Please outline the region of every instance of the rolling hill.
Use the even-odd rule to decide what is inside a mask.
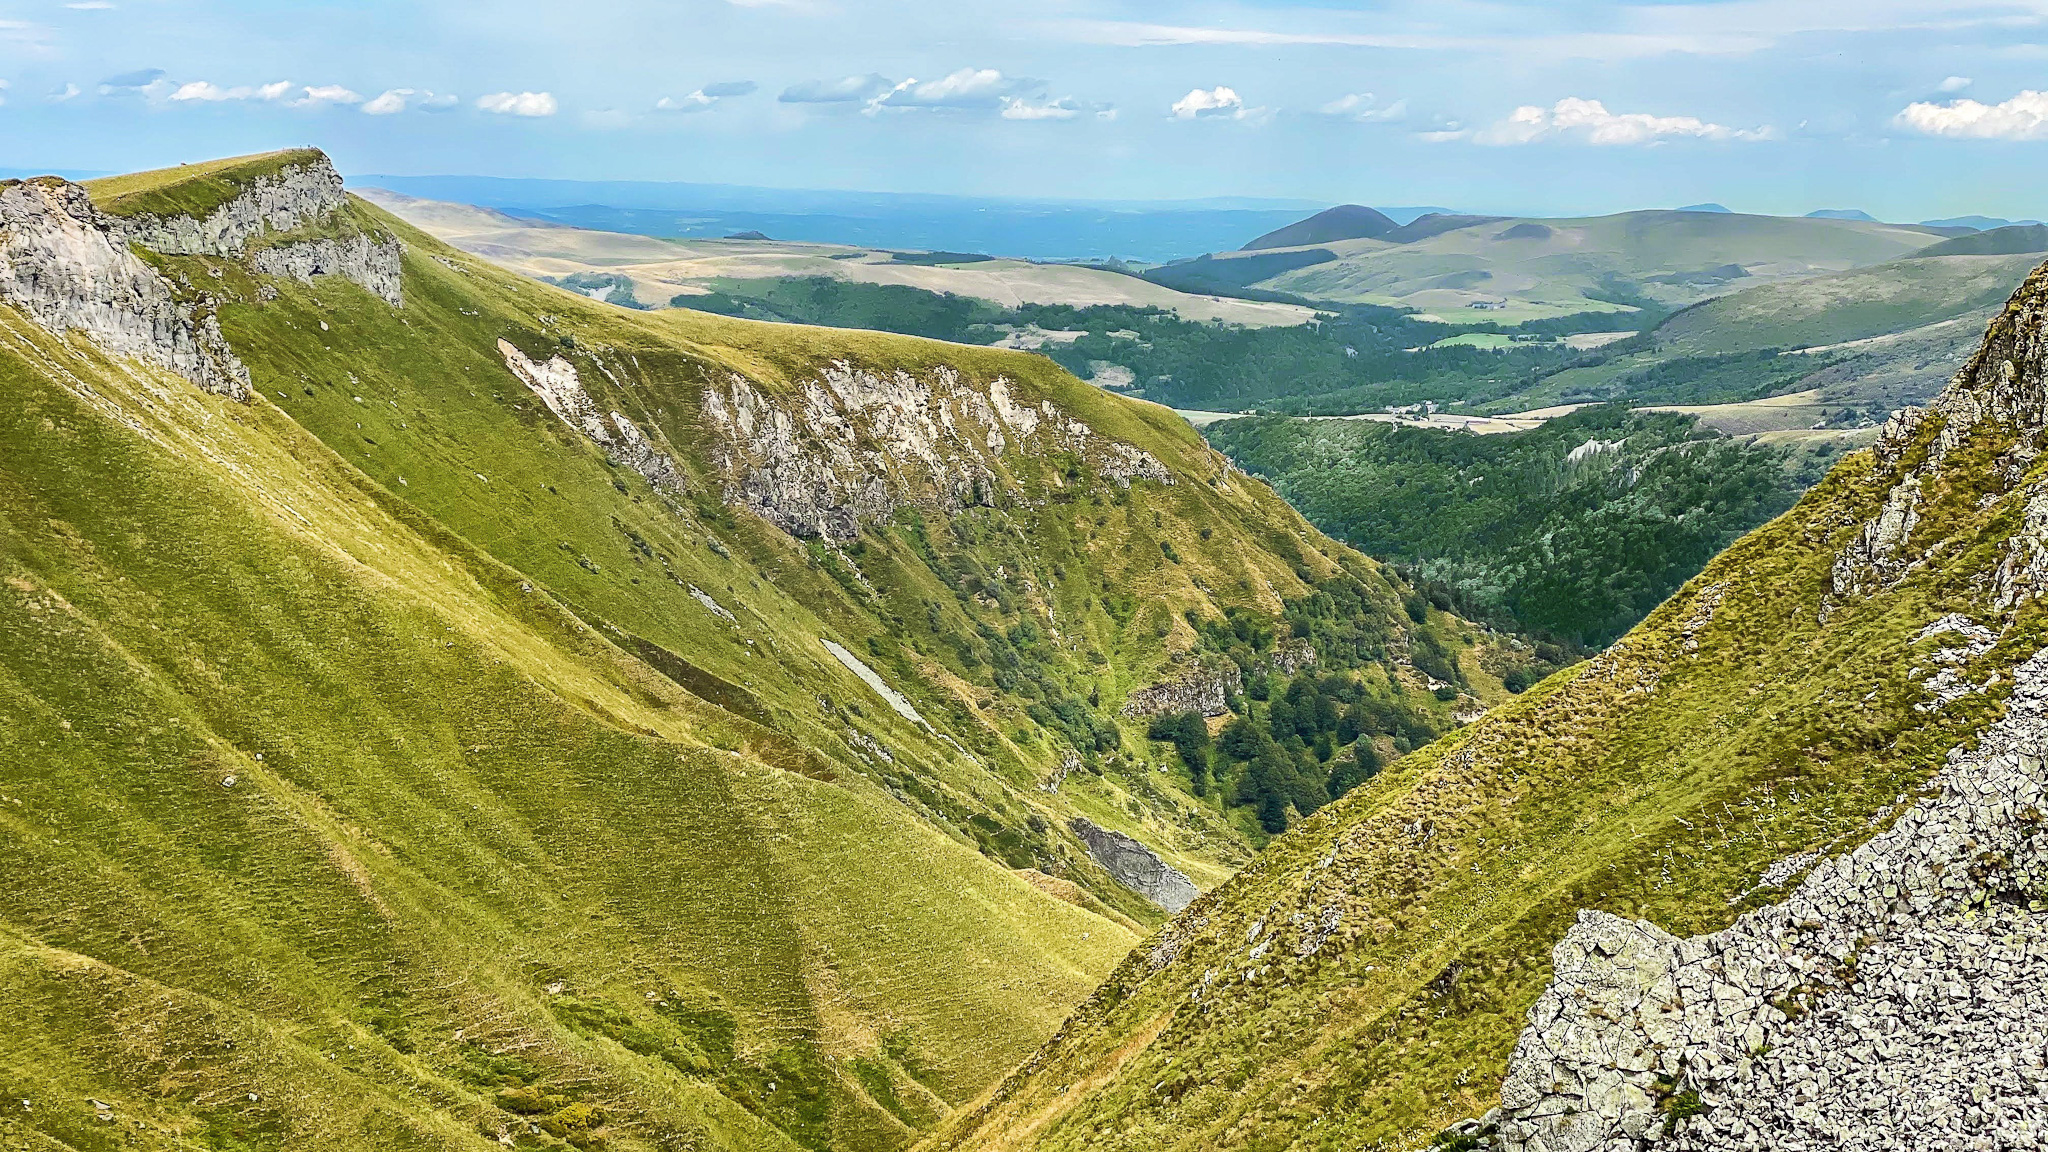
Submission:
[[[1044,1038],[1147,928],[1329,797],[1324,765],[1284,749],[1285,796],[1254,772],[1194,781],[1148,733],[1159,715],[1229,714],[1239,680],[1344,697],[1352,748],[1444,732],[1499,691],[1504,645],[1412,596],[1366,559],[1322,537],[1163,409],[1102,393],[1036,356],[888,336],[616,308],[500,270],[350,195],[320,153],[297,150],[78,184],[43,177],[0,190],[0,874],[0,1146],[89,1149],[900,1148],[978,1094]]]
[[[1414,308],[1447,320],[1511,322],[1589,312],[1614,312],[1620,327],[1637,308],[1673,309],[1756,282],[1790,279],[1881,263],[1941,240],[1947,233],[1930,228],[1848,220],[1790,218],[1680,210],[1633,212],[1595,218],[1552,220],[1425,216],[1404,230],[1370,238],[1304,241],[1295,248],[1265,247],[1253,254],[1218,253],[1203,268],[1210,280],[1321,301],[1366,303]],[[1280,257],[1312,247],[1327,250],[1313,261],[1301,256],[1294,268],[1271,264]],[[1245,276],[1232,275],[1231,260],[1265,260],[1273,271],[1247,266]],[[1161,268],[1161,275],[1190,267],[1185,261]]]
[[[1298,305],[1210,297],[1178,292],[1138,278],[1086,266],[989,259],[936,264],[899,258],[899,253],[840,244],[739,240],[681,240],[553,225],[512,217],[496,210],[424,200],[370,188],[364,194],[379,205],[450,244],[533,277],[558,279],[577,275],[625,279],[635,299],[649,306],[664,305],[677,294],[709,292],[741,281],[822,276],[862,283],[903,286],[979,299],[1009,308],[1024,304],[1117,305],[1164,308],[1187,319],[1259,326],[1304,324],[1314,311]]]
[[[2040,269],[1999,312],[1965,370],[1929,409],[1904,412],[1783,516],[1741,539],[1615,646],[1395,766],[1289,835],[1138,948],[1047,1045],[972,1109],[949,1118],[924,1146],[933,1149],[1414,1148],[1532,1150],[2031,1146],[2048,1117],[2048,1014],[2035,959],[2047,945],[2040,822],[2048,817],[2048,612],[2044,612],[2043,436],[2048,434],[2048,268]]]

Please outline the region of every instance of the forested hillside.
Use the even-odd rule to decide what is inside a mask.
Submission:
[[[1830,461],[1824,446],[1820,458],[1719,436],[1680,414],[1632,413],[1620,404],[1584,408],[1530,431],[1487,436],[1367,421],[1252,418],[1217,423],[1206,431],[1211,441],[1242,467],[1265,478],[1318,527],[1376,557],[1414,568],[1424,586],[1448,590],[1460,612],[1581,646],[1602,646],[1635,624],[1735,538],[1789,507]]]

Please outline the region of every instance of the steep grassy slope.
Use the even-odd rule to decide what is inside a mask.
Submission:
[[[1921,783],[2003,710],[2014,668],[2048,644],[2048,615],[2041,610],[2044,360],[2048,270],[2038,271],[2000,314],[1969,370],[1932,412],[1894,421],[1877,451],[1849,457],[1790,512],[1741,540],[1604,655],[1555,676],[1472,727],[1408,758],[1289,836],[1135,952],[1045,1048],[973,1110],[947,1121],[931,1148],[1403,1148],[1424,1146],[1445,1124],[1492,1110],[1524,1017],[1552,976],[1551,949],[1584,908],[1645,920],[1680,936],[1722,927],[1746,910],[1779,902],[1815,860],[1852,850],[1914,803]],[[1854,981],[1854,965],[1811,967],[1817,988]],[[1661,1136],[1683,1119],[1672,1096]],[[1960,871],[1938,882],[1970,895]],[[1983,638],[1959,647],[1945,627]],[[1611,1101],[1578,1101],[1607,1117]]]
[[[152,253],[123,282],[176,297],[157,330],[215,321],[249,376],[247,401],[209,393],[147,359],[112,360],[81,330],[58,335],[35,315],[105,320],[129,302],[89,307],[126,244],[84,265],[100,223],[55,182],[0,187],[20,227],[0,289],[0,870],[1,1140],[37,1148],[901,1147],[1035,1046],[1161,912],[1099,865],[1068,826],[1077,816],[1136,837],[1204,885],[1222,879],[1263,835],[1249,813],[1192,795],[1124,699],[1217,656],[1196,626],[1237,614],[1274,623],[1333,584],[1366,597],[1378,691],[1448,728],[1451,710],[1406,662],[1413,625],[1371,562],[1318,536],[1266,489],[1235,474],[1170,412],[1098,393],[1036,357],[890,337],[614,309],[503,273],[354,200],[250,238],[245,255]],[[988,418],[985,452],[922,436],[913,410],[888,405],[922,386]],[[297,154],[203,169],[207,180],[270,180],[284,197],[325,161]],[[859,431],[758,467],[766,433],[815,421]],[[175,172],[94,187],[95,195],[185,196]],[[800,538],[777,526],[825,505],[835,529]],[[403,285],[399,306],[364,288],[388,271]],[[956,467],[972,491],[918,487]],[[37,246],[37,227],[79,242]]]

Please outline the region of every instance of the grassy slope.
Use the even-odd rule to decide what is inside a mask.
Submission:
[[[1692,354],[1721,354],[1765,348],[1815,347],[1884,336],[1963,317],[1979,318],[1966,335],[1972,347],[1981,335],[1981,323],[2003,304],[2013,285],[2040,261],[2039,254],[2012,256],[1952,256],[1903,259],[1872,267],[1759,287],[1720,297],[1672,316],[1651,337],[1660,349]]]
[[[1610,275],[1637,282],[1652,276],[1690,273],[1730,263],[1745,265],[1754,277],[1784,278],[1883,262],[1924,246],[1935,237],[1924,229],[1850,222],[1699,213],[1637,212],[1587,219],[1538,221],[1552,232],[1546,238],[1500,239],[1517,221],[1501,221],[1452,231],[1408,245],[1391,246],[1359,241],[1355,253],[1337,246],[1345,258],[1278,276],[1261,286],[1321,298],[1458,309],[1466,298],[1507,298],[1518,307],[1513,313],[1474,313],[1472,318],[1511,321],[1530,315],[1593,310],[1614,306],[1588,296]],[[1686,303],[1706,293],[1706,289],[1649,284],[1641,290],[1666,303]]]
[[[86,184],[100,210],[119,216],[184,214],[202,218],[240,194],[255,181],[299,164],[324,159],[315,149],[296,149],[230,158],[176,167],[102,178]]]
[[[1914,710],[1927,649],[1910,638],[1944,612],[1986,613],[1982,588],[2021,517],[2027,482],[2001,482],[1990,465],[2015,443],[2014,428],[1990,422],[1962,441],[1929,484],[1911,555],[1924,559],[1896,589],[1845,604],[1818,622],[1833,559],[1878,509],[1901,470],[1919,467],[1942,430],[1934,420],[1894,467],[1879,469],[1867,452],[1850,457],[1788,514],[1742,539],[1606,655],[1553,678],[1474,726],[1412,757],[1287,837],[1130,957],[1048,1045],[977,1108],[946,1123],[930,1148],[1134,1149],[1418,1147],[1447,1122],[1487,1111],[1527,1008],[1550,977],[1549,950],[1582,907],[1648,919],[1680,935],[1715,929],[1783,890],[1751,890],[1768,864],[1806,850],[1843,850],[1861,841],[1958,743],[2000,710],[1997,688],[1927,715]],[[2024,606],[1988,663],[2009,668],[2048,641],[2042,610]],[[2029,284],[2037,324],[2043,281]]]
[[[1752,287],[1702,302],[1672,315],[1648,336],[1650,347],[1546,377],[1516,403],[1543,404],[1626,393],[1623,378],[1679,357],[1734,355],[1768,349],[1827,348],[1829,363],[1786,360],[1758,374],[1756,379],[1783,378],[1783,391],[1820,390],[1790,423],[1773,422],[1767,410],[1755,413],[1765,427],[1805,427],[1822,408],[1874,405],[1884,411],[1930,398],[1981,339],[1984,323],[2000,308],[2014,284],[2039,261],[2039,255],[1909,257],[1871,267]]]
[[[252,371],[261,399],[237,406],[56,339],[0,308],[0,650],[1,874],[32,878],[0,893],[0,1090],[31,1107],[0,1113],[0,1138],[86,1149],[123,1134],[152,1147],[479,1147],[502,1130],[538,1147],[597,1133],[615,1147],[898,1147],[1036,1045],[1158,914],[1097,870],[1059,828],[1075,812],[1145,837],[1206,884],[1246,856],[1245,837],[1162,775],[1132,726],[1126,752],[1050,794],[1037,790],[1063,748],[1008,695],[959,674],[938,639],[1056,611],[1061,672],[1114,701],[1157,678],[1191,634],[1180,611],[1279,604],[1342,564],[1378,580],[1368,563],[1317,535],[1264,488],[1233,477],[1177,416],[1099,393],[1036,357],[889,337],[610,309],[490,268],[360,203],[321,228],[375,227],[406,239],[406,308],[397,312],[343,280],[259,285],[239,266],[201,258],[162,259],[165,270],[219,294],[223,328]],[[804,545],[713,500],[700,386],[734,367],[779,392],[843,357],[880,368],[952,364],[975,380],[1000,375],[1165,461],[1181,484],[1077,489],[1048,460],[1011,462],[1033,501],[951,517],[910,513],[842,551]],[[567,348],[598,400],[663,433],[699,496],[666,500],[558,422],[503,368],[500,336],[539,356]],[[1014,608],[958,597],[924,559],[931,542],[1016,575]],[[826,635],[861,653],[974,757],[900,719],[824,652]],[[1004,864],[1063,872],[1083,885],[1068,904],[1045,896]],[[725,625],[687,593],[693,583],[739,616]],[[94,1120],[87,1096],[112,1103],[118,1122]]]

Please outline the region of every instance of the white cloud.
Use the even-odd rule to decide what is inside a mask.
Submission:
[[[656,102],[655,107],[657,111],[689,113],[707,111],[715,107],[719,103],[718,99],[708,96],[703,90],[699,89],[679,98],[663,97]]]
[[[369,115],[389,115],[402,112],[406,109],[408,100],[416,91],[407,87],[387,90],[364,103],[361,108],[362,112]]]
[[[199,80],[178,85],[169,95],[170,100],[180,102],[276,101],[287,95],[293,87],[290,81],[279,81],[257,86],[237,86],[224,88],[209,81]],[[306,89],[309,94],[315,90]]]
[[[1069,120],[1079,118],[1084,111],[1079,102],[1070,97],[1050,101],[1036,102],[1016,96],[1003,99],[1000,115],[1003,119],[1032,121],[1041,120]],[[1113,113],[1113,109],[1097,110],[1098,117],[1103,110]]]
[[[70,101],[81,94],[81,89],[74,83],[67,82],[62,88],[52,91],[45,96],[46,101],[52,103],[61,103]]]
[[[1185,120],[1216,118],[1244,119],[1249,113],[1242,98],[1232,87],[1218,86],[1209,90],[1195,89],[1171,105],[1170,111],[1173,118]]]
[[[97,11],[112,10],[117,6],[108,0],[73,0],[73,2],[66,3],[64,7],[71,10],[80,11]]]
[[[890,91],[895,87],[895,83],[875,73],[832,80],[821,80],[802,82],[786,88],[777,99],[784,103],[806,103],[829,104],[864,102]]]
[[[926,108],[993,109],[1002,107],[1009,101],[1037,95],[1044,90],[1044,82],[1006,76],[998,70],[963,68],[942,78],[931,81],[906,80],[870,102],[870,108]]]
[[[4,79],[0,79],[0,105],[5,105],[5,94],[11,87],[11,83]]]
[[[1973,82],[1972,78],[1955,75],[1951,75],[1942,80],[1938,86],[1938,90],[1945,93],[1954,93],[1970,87]]]
[[[2048,93],[2025,89],[2003,103],[1989,105],[1968,98],[1947,103],[1915,102],[1899,112],[1894,119],[1898,125],[1929,135],[1962,138],[2021,140],[2048,139]]]
[[[1397,121],[1405,118],[1407,111],[1407,102],[1404,97],[1382,107],[1371,92],[1346,95],[1324,105],[1317,110],[1319,115],[1350,120],[1363,123]]]
[[[709,111],[726,99],[748,95],[757,90],[758,86],[754,81],[729,81],[708,84],[681,97],[663,97],[655,103],[656,111],[687,113]]]
[[[554,115],[558,109],[557,101],[549,92],[492,93],[478,98],[475,105],[484,112],[530,117],[544,117]]]
[[[409,88],[393,88],[385,91],[363,103],[360,110],[365,114],[379,116],[396,114],[411,109],[426,111],[444,111],[455,106],[459,102],[456,96]]]
[[[364,103],[364,97],[346,87],[338,85],[320,85],[303,88],[303,95],[291,104],[296,107],[316,107],[330,104],[353,105]],[[269,85],[263,91],[278,90],[278,95],[283,95],[283,86]],[[266,100],[277,98],[272,96],[265,96]]]
[[[1776,134],[1767,127],[1750,130],[1735,129],[1689,116],[1660,116],[1644,113],[1612,113],[1599,101],[1568,96],[1548,109],[1533,105],[1518,107],[1510,116],[1472,135],[1477,143],[1500,146],[1528,144],[1553,138],[1603,146],[1658,144],[1674,138],[1717,140],[1756,140],[1773,138]]]

